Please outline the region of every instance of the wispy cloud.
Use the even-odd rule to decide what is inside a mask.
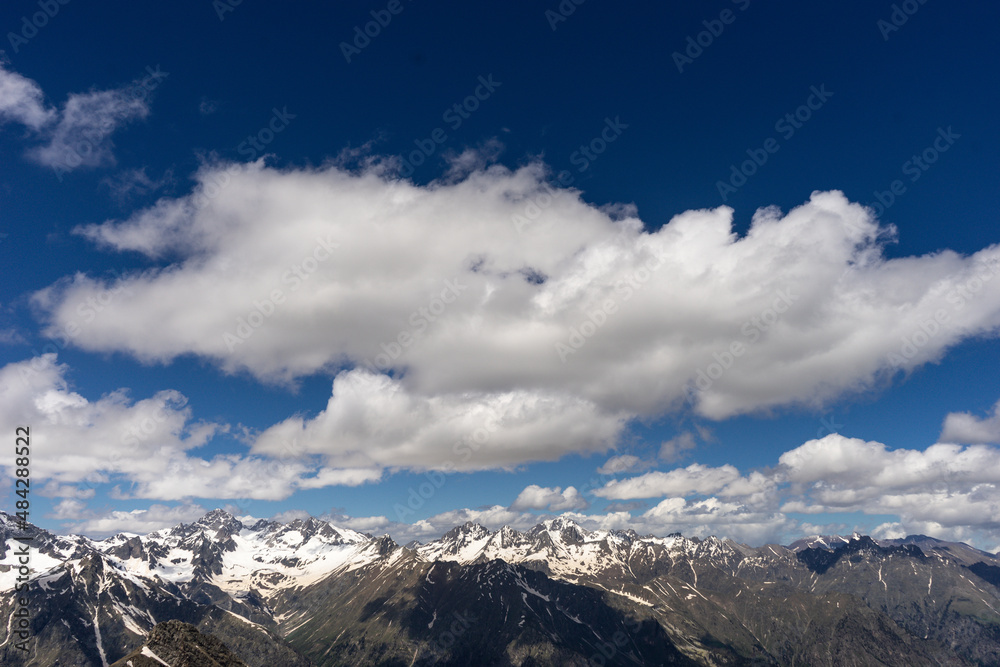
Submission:
[[[43,91],[37,83],[17,73],[7,69],[0,62],[0,122],[16,122],[26,126],[31,129],[37,131],[52,122],[57,116],[55,110],[45,107]]]
[[[119,88],[70,94],[60,110],[45,104],[43,91],[36,82],[5,68],[0,63],[0,120],[17,122],[27,127],[35,140],[42,140],[42,144],[28,149],[27,156],[36,163],[53,168],[59,175],[83,167],[98,167],[115,163],[112,136],[119,128],[131,122],[148,116],[150,94],[169,74],[157,68],[147,68],[147,74],[128,85]]]

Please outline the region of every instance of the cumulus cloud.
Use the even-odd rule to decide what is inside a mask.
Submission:
[[[1000,535],[1000,449],[980,444],[965,446],[937,443],[924,450],[902,449],[890,450],[883,444],[833,434],[807,443],[780,456],[779,470],[791,484],[780,507],[783,512],[800,512],[809,514],[859,512],[873,515],[886,514],[900,517],[893,527],[898,532],[929,534],[944,539],[958,539],[982,544],[995,543]]]
[[[30,423],[33,446],[47,455],[32,459],[32,477],[42,485],[41,494],[75,501],[93,496],[96,484],[117,483],[114,498],[135,498],[181,500],[190,497],[284,499],[300,488],[317,488],[335,485],[353,486],[381,478],[381,469],[323,468],[300,453],[277,451],[275,458],[248,454],[220,454],[207,459],[191,455],[191,451],[203,446],[214,436],[226,430],[226,425],[194,420],[186,397],[173,390],[162,391],[147,399],[133,400],[125,389],[118,389],[92,401],[72,390],[67,379],[68,366],[58,363],[54,353],[0,367],[0,385],[5,399],[0,404],[0,426],[12,433],[17,425]],[[12,474],[13,459],[0,464]]]
[[[510,506],[510,510],[545,510],[553,512],[560,512],[574,510],[585,510],[591,505],[574,486],[569,486],[564,490],[559,487],[541,487],[537,485],[529,485],[518,496]]]
[[[970,487],[977,484],[1000,482],[1000,449],[983,445],[962,446],[953,444],[935,444],[922,451],[907,449],[890,450],[882,443],[832,434],[821,439],[809,441],[795,449],[781,455],[779,462],[784,468],[790,482],[818,483],[824,497],[837,497],[837,488],[868,489],[880,494],[889,489],[911,489],[921,486],[928,488],[937,483],[945,483]]]
[[[126,286],[130,289],[72,341],[88,351],[126,351],[145,361],[167,361],[184,354],[200,355],[230,372],[245,370],[266,381],[286,382],[309,374],[357,366],[392,374],[409,394],[427,398],[524,392],[532,396],[574,396],[606,415],[655,416],[687,405],[713,419],[793,404],[815,405],[940,358],[948,348],[971,336],[994,334],[1000,322],[1000,249],[993,246],[967,257],[951,252],[886,260],[881,249],[895,230],[880,227],[869,211],[836,192],[814,193],[809,201],[785,214],[772,207],[758,210],[746,235],[736,236],[729,207],[683,212],[658,229],[646,228],[630,207],[594,207],[573,190],[549,187],[544,166],[535,163],[513,171],[497,165],[422,186],[392,177],[384,168],[349,172],[340,167],[276,170],[259,163],[203,167],[190,196],[165,200],[126,219],[81,227],[79,233],[113,251],[138,251],[154,259],[173,258],[162,267],[109,282],[82,275],[68,278],[34,295],[54,336],[75,320],[74,304]]]
[[[521,391],[423,395],[410,391],[404,382],[360,368],[338,374],[326,409],[313,418],[293,417],[268,429],[258,436],[253,446],[255,452],[277,455],[286,450],[323,456],[334,465],[360,467],[405,467],[416,469],[468,470],[510,466],[529,460],[552,460],[571,452],[604,450],[613,445],[625,423],[620,415],[602,414],[591,402],[572,396]]]
[[[779,542],[795,524],[793,520],[779,512],[756,511],[740,502],[729,502],[713,497],[692,502],[683,498],[668,498],[641,515],[641,525],[660,534],[665,532],[676,531],[688,536],[706,537],[710,535],[722,536],[757,545],[769,542]]]
[[[124,389],[113,391],[92,402],[71,389],[66,378],[68,367],[58,363],[53,353],[25,361],[9,364],[0,369],[0,385],[7,388],[0,409],[0,422],[12,432],[16,425],[26,423],[32,424],[32,439],[36,447],[48,454],[32,460],[32,473],[39,481],[50,480],[62,484],[101,480],[108,473],[122,473],[152,479],[161,473],[173,454],[182,454],[205,443],[220,427],[215,423],[191,422],[191,411],[184,396],[173,390],[162,391],[149,398],[133,401]],[[0,465],[13,465],[9,460]]]
[[[981,418],[967,412],[949,413],[945,419],[939,441],[969,444],[996,443],[1000,442],[1000,401],[993,407],[993,414],[988,417]]]
[[[596,496],[616,500],[648,498],[666,498],[655,507],[634,518],[646,527],[687,526],[677,530],[752,538],[752,525],[773,536],[796,525],[790,514],[841,514],[890,515],[899,519],[878,526],[878,535],[923,533],[945,539],[963,540],[987,546],[1000,538],[1000,448],[983,444],[963,445],[938,443],[921,450],[901,448],[892,450],[882,443],[833,434],[807,442],[781,455],[776,466],[743,474],[732,465],[713,467],[696,464],[668,471],[654,471],[626,479],[612,480],[593,492]],[[816,532],[814,524],[802,524],[801,531]],[[607,511],[632,509],[613,503]]]

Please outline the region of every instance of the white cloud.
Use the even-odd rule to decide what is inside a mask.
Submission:
[[[694,434],[690,432],[686,431],[673,438],[662,443],[659,452],[659,458],[666,461],[674,461],[683,456],[685,452],[695,449],[697,445]]]
[[[994,405],[992,416],[984,418],[979,418],[967,412],[949,413],[945,419],[939,441],[943,442],[970,443],[980,444],[985,443],[1000,443],[1000,401]]]
[[[123,532],[143,535],[152,532],[172,527],[180,523],[191,522],[201,518],[208,511],[199,505],[189,504],[171,506],[155,504],[146,509],[138,509],[130,511],[117,510],[98,513],[87,510],[79,505],[72,505],[77,501],[65,501],[56,507],[55,518],[69,523],[64,524],[69,532],[83,534],[93,538],[99,539]]]
[[[45,106],[43,92],[36,82],[7,69],[0,62],[0,124],[4,121],[11,121],[19,123],[37,131],[54,119],[56,115],[55,111]]]
[[[70,94],[60,110],[45,106],[43,90],[36,82],[7,69],[0,62],[0,122],[9,121],[20,123],[32,131],[34,137],[46,143],[27,150],[28,157],[38,163],[53,168],[60,174],[81,167],[93,167],[115,163],[111,136],[117,129],[134,120],[145,118],[149,112],[149,95],[168,74],[148,66],[146,76],[125,87]]]
[[[94,497],[97,491],[93,488],[84,488],[71,484],[61,484],[54,481],[50,481],[37,491],[39,494],[45,497],[71,499],[85,499]]]
[[[269,519],[272,521],[285,524],[297,520],[307,520],[311,515],[304,510],[293,509],[276,514]]]
[[[0,407],[0,426],[13,434],[16,425],[30,423],[33,446],[47,455],[32,459],[32,478],[42,485],[41,494],[71,500],[92,497],[98,484],[119,484],[113,494],[118,499],[135,498],[174,500],[190,498],[237,498],[280,500],[288,497],[297,489],[339,485],[352,486],[380,479],[382,472],[379,468],[340,468],[320,467],[299,452],[276,451],[276,458],[251,455],[221,454],[208,459],[189,455],[228,427],[219,424],[194,421],[186,397],[173,390],[162,391],[149,398],[133,401],[125,389],[115,390],[93,401],[72,390],[66,378],[68,367],[58,363],[53,353],[0,367],[0,388],[5,389]],[[0,464],[12,474],[13,458]]]
[[[1000,449],[984,445],[963,446],[951,444],[934,444],[923,451],[906,449],[888,450],[885,444],[832,434],[821,439],[808,441],[799,447],[783,454],[779,459],[790,482],[815,483],[825,497],[836,497],[840,488],[847,494],[881,493],[893,489],[931,488],[934,484],[943,483],[968,487],[981,483],[1000,483]],[[846,498],[845,504],[853,504],[853,500]]]
[[[597,496],[614,500],[623,500],[672,496],[686,496],[692,494],[713,494],[740,478],[740,473],[734,466],[726,464],[720,467],[710,467],[699,464],[692,464],[685,468],[676,469],[669,472],[655,471],[640,476],[622,480],[612,480],[593,493]]]
[[[552,488],[535,485],[529,485],[522,491],[511,505],[509,509],[520,511],[533,509],[560,512],[572,510],[586,510],[590,504],[575,487],[569,486],[563,491],[560,486]]]
[[[396,540],[404,544],[412,540],[424,541],[437,538],[453,528],[469,522],[478,523],[491,530],[495,530],[507,525],[519,530],[527,530],[541,522],[546,517],[526,511],[516,511],[500,505],[494,505],[483,509],[474,509],[464,508],[451,510],[411,523],[396,522],[380,517],[385,522],[378,524],[384,532],[389,533]],[[377,523],[368,518],[369,523]]]
[[[667,498],[641,516],[641,523],[646,529],[660,534],[676,531],[688,536],[706,537],[710,535],[722,536],[757,545],[769,542],[780,542],[787,531],[795,525],[794,521],[779,512],[768,512],[756,511],[738,502],[728,502],[714,497],[696,501],[689,501],[682,498]]]
[[[885,444],[833,434],[808,442],[781,455],[776,466],[742,475],[733,465],[712,467],[696,464],[666,472],[654,471],[630,478],[610,481],[593,494],[614,500],[666,497],[661,503],[633,520],[649,529],[675,527],[686,534],[714,533],[761,543],[747,526],[755,526],[776,540],[777,532],[796,525],[789,513],[888,515],[899,518],[878,527],[878,535],[923,533],[944,539],[961,539],[985,546],[995,544],[1000,536],[1000,448],[981,444],[966,446],[938,443],[921,450],[887,448]],[[816,533],[814,524],[803,524],[802,530]]]
[[[632,472],[636,472],[646,468],[650,467],[651,463],[640,458],[634,455],[621,455],[610,458],[600,467],[595,471],[602,475],[607,475]]]
[[[48,144],[31,150],[27,155],[42,165],[68,171],[84,166],[95,167],[114,163],[113,145],[109,138],[115,130],[128,122],[147,117],[149,110],[145,97],[128,94],[131,89],[119,89],[70,95],[60,114],[58,123],[54,126],[48,139]]]
[[[360,369],[340,373],[334,381],[332,395],[325,409],[312,419],[293,417],[262,432],[252,446],[255,452],[273,455],[289,452],[322,455],[334,465],[350,467],[405,467],[415,469],[469,470],[511,466],[529,460],[552,460],[574,451],[604,451],[612,445],[625,424],[621,416],[602,414],[591,403],[579,398],[538,392],[468,393],[431,396],[415,394],[401,381]]]
[[[32,460],[32,474],[38,481],[49,480],[62,484],[102,481],[108,473],[119,473],[149,480],[159,476],[171,458],[204,444],[220,426],[215,424],[191,422],[187,399],[174,390],[162,391],[149,398],[132,402],[126,390],[118,389],[93,402],[71,390],[65,376],[69,368],[57,363],[54,353],[9,365],[0,368],[0,385],[7,389],[0,407],[0,423],[12,432],[18,424],[31,423],[33,444],[47,455]],[[2,461],[0,465],[11,466],[13,461]]]
[[[924,450],[900,449],[890,450],[883,444],[833,434],[804,444],[780,457],[780,474],[792,484],[784,493],[783,512],[826,513],[860,512],[872,515],[887,514],[899,517],[898,525],[907,533],[922,533],[945,539],[970,540],[980,544],[995,543],[1000,533],[1000,448],[980,444],[965,446],[937,443]]]
[[[513,172],[496,165],[457,182],[443,180],[423,187],[390,178],[382,167],[351,173],[338,168],[276,170],[257,164],[207,166],[197,174],[198,184],[191,196],[164,200],[126,220],[83,227],[80,233],[109,248],[178,258],[169,265],[108,283],[81,275],[37,293],[34,301],[49,315],[51,336],[75,320],[74,305],[127,284],[129,289],[72,340],[92,351],[126,351],[145,361],[166,361],[188,353],[212,360],[228,372],[246,370],[270,382],[358,365],[393,371],[408,394],[428,398],[525,392],[532,396],[574,396],[604,415],[657,416],[692,401],[697,412],[715,419],[797,403],[815,405],[873,384],[880,378],[939,359],[948,348],[973,335],[992,335],[1000,323],[1000,248],[990,247],[968,258],[949,251],[918,257],[884,259],[881,246],[893,231],[879,227],[867,210],[835,192],[818,194],[783,216],[774,208],[760,209],[743,238],[733,234],[731,209],[687,211],[651,232],[625,208],[598,208],[584,202],[575,190],[551,190],[538,163]]]

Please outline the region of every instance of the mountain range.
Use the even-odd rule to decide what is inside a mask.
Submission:
[[[12,516],[0,512],[0,620],[0,664],[107,666],[184,665],[312,666],[341,665],[1000,665],[1000,557],[967,545],[921,536],[877,541],[867,536],[813,536],[786,546],[749,547],[727,539],[640,535],[630,530],[587,530],[567,518],[549,519],[526,531],[467,523],[432,541],[401,546],[387,536],[374,537],[313,518],[290,521],[244,520],[216,509],[194,522],[144,535],[120,534],[103,540],[56,535],[30,525],[23,533]],[[32,535],[28,590],[16,591],[18,536]],[[31,636],[23,644],[12,614],[26,607]]]

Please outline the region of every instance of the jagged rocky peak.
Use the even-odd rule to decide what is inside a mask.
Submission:
[[[491,534],[489,530],[480,524],[471,521],[459,526],[457,526],[449,531],[443,536],[442,540],[459,541],[471,541],[485,538]]]
[[[374,539],[372,543],[372,547],[378,555],[383,556],[390,554],[400,546],[388,535],[383,535],[382,537]]]
[[[314,536],[318,536],[328,543],[344,544],[360,542],[368,537],[350,529],[341,528],[329,522],[311,517],[304,520],[296,520],[290,523],[289,527],[300,531],[307,540]]]
[[[541,535],[545,533],[557,533],[560,537],[562,541],[571,544],[584,542],[591,532],[585,530],[581,526],[571,519],[563,517],[557,517],[542,522],[528,531],[528,535],[533,537]]]
[[[795,541],[788,545],[789,549],[795,552],[808,548],[816,548],[835,549],[845,545],[850,542],[850,538],[838,535],[811,535]]]
[[[223,534],[227,537],[238,534],[245,526],[235,517],[227,511],[220,509],[214,509],[195,522],[194,525],[210,530],[215,531],[222,538]]]
[[[122,533],[104,541],[111,547],[106,551],[120,560],[127,560],[132,558],[141,559],[147,559],[147,553],[145,546],[141,538],[137,536],[128,537]]]
[[[279,523],[264,519],[259,519],[254,522],[252,526],[244,526],[254,532],[259,532],[270,528],[273,529],[281,526]]]
[[[523,539],[523,535],[509,525],[503,525],[494,535],[494,541],[498,547],[505,548],[513,546]]]

